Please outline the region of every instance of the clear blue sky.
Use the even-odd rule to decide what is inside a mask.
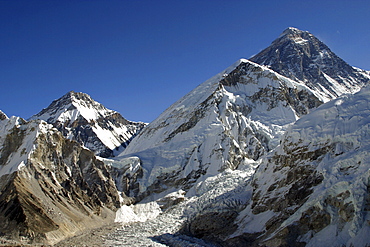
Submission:
[[[0,109],[10,116],[14,115],[27,118],[45,108],[54,100],[71,90],[88,93],[94,99],[111,109],[118,111],[129,120],[150,122],[174,102],[201,83],[227,67],[240,58],[248,58],[268,46],[285,29],[290,26],[309,31],[323,41],[338,55],[351,65],[370,70],[370,0],[321,0],[301,1],[275,0],[271,1],[203,0],[101,0],[39,0],[0,0]]]

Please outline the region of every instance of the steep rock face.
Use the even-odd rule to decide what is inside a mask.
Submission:
[[[187,190],[195,183],[209,176],[213,176],[226,169],[235,169],[242,165],[247,165],[278,145],[277,141],[288,125],[296,121],[299,116],[306,114],[321,103],[308,87],[282,76],[267,68],[246,60],[240,60],[226,70],[200,85],[169,108],[139,134],[117,160],[117,164],[121,162],[133,166],[126,160],[134,156],[138,157],[135,161],[139,160],[141,167],[142,176],[134,178],[139,185],[139,193],[143,196],[153,192],[160,192],[170,187],[177,187]]]
[[[31,244],[42,243],[51,244],[91,227],[95,227],[114,220],[114,213],[120,205],[120,199],[114,183],[104,163],[98,160],[92,152],[82,147],[76,142],[64,138],[61,133],[50,125],[41,120],[27,122],[14,117],[0,121],[0,127],[2,131],[0,137],[0,222],[0,237],[24,244]]]
[[[315,111],[297,121],[285,134],[280,146],[263,159],[254,176],[251,184],[253,188],[252,199],[243,212],[239,216],[238,223],[239,229],[228,242],[231,246],[235,244],[258,246],[364,246],[370,242],[369,233],[370,229],[369,220],[370,177],[369,166],[370,157],[369,152],[370,108],[369,110],[370,88],[363,88],[360,92],[354,95],[343,96],[320,107]]]
[[[345,62],[335,54],[323,43],[313,35],[311,33],[294,28],[288,28],[268,47],[250,59],[250,60],[259,64],[267,66],[280,74],[297,81],[302,81],[310,88],[325,102],[346,93],[354,93],[360,90],[363,85],[368,84],[370,76],[367,72],[351,66]]]
[[[30,118],[33,119],[41,119],[51,124],[63,133],[63,135],[70,139],[75,140],[86,147],[91,150],[96,154],[103,157],[109,157],[122,151],[135,136],[145,125],[143,122],[132,122],[125,119],[117,112],[109,110],[99,103],[93,100],[89,95],[82,93],[78,93],[71,91],[59,99],[55,100],[46,108],[39,113]]]

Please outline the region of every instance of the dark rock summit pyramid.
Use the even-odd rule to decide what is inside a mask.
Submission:
[[[364,71],[349,65],[330,50],[326,45],[313,35],[307,31],[302,31],[296,28],[290,27],[283,32],[271,45],[250,59],[252,61],[266,66],[282,75],[297,81],[302,81],[310,88],[316,92],[318,97],[322,98],[325,102],[346,93],[353,93],[359,91],[361,87],[368,83],[369,79],[369,74]]]

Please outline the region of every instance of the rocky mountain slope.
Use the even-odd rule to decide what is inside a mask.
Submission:
[[[79,93],[71,91],[59,99],[52,102],[49,106],[29,119],[41,119],[51,124],[63,133],[63,135],[72,140],[75,140],[101,157],[110,157],[122,151],[135,136],[146,125],[141,122],[134,122],[126,120],[118,112],[108,109],[101,104],[95,101],[88,95],[83,93]]]
[[[368,83],[370,77],[368,72],[351,66],[344,61],[335,54],[322,42],[309,32],[290,27],[283,32],[271,45],[256,55],[250,58],[250,60],[259,64],[264,65],[284,76],[302,82],[315,92],[315,93],[322,101],[326,102],[339,96],[346,93],[354,93],[360,90],[361,87]]]
[[[0,219],[0,231],[2,239],[12,240],[19,244],[54,243],[64,238],[78,233],[91,227],[96,227],[113,221],[116,209],[120,207],[120,198],[106,165],[95,157],[94,153],[74,141],[66,139],[57,129],[41,120],[33,120],[29,122],[17,117],[9,118],[1,112],[0,117]]]

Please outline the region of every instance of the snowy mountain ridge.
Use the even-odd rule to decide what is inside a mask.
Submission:
[[[306,114],[313,108],[321,104],[310,89],[303,84],[291,80],[255,63],[243,59],[238,61],[229,68],[203,83],[169,108],[143,130],[120,156],[116,158],[118,160],[137,156],[141,162],[143,176],[139,181],[141,193],[151,191],[146,189],[158,182],[158,178],[166,178],[166,182],[160,179],[160,184],[175,183],[180,187],[187,187],[209,176],[213,176],[228,168],[235,169],[240,166],[252,163],[277,145],[279,138],[288,126],[297,120],[299,116]],[[160,186],[154,190],[161,191]]]
[[[122,151],[136,134],[146,125],[140,122],[132,122],[125,119],[117,112],[106,108],[101,104],[93,100],[89,95],[82,93],[78,93],[71,91],[59,99],[55,100],[46,108],[29,119],[41,119],[53,125],[63,133],[68,138],[77,141],[97,154],[104,157],[110,157]]]

